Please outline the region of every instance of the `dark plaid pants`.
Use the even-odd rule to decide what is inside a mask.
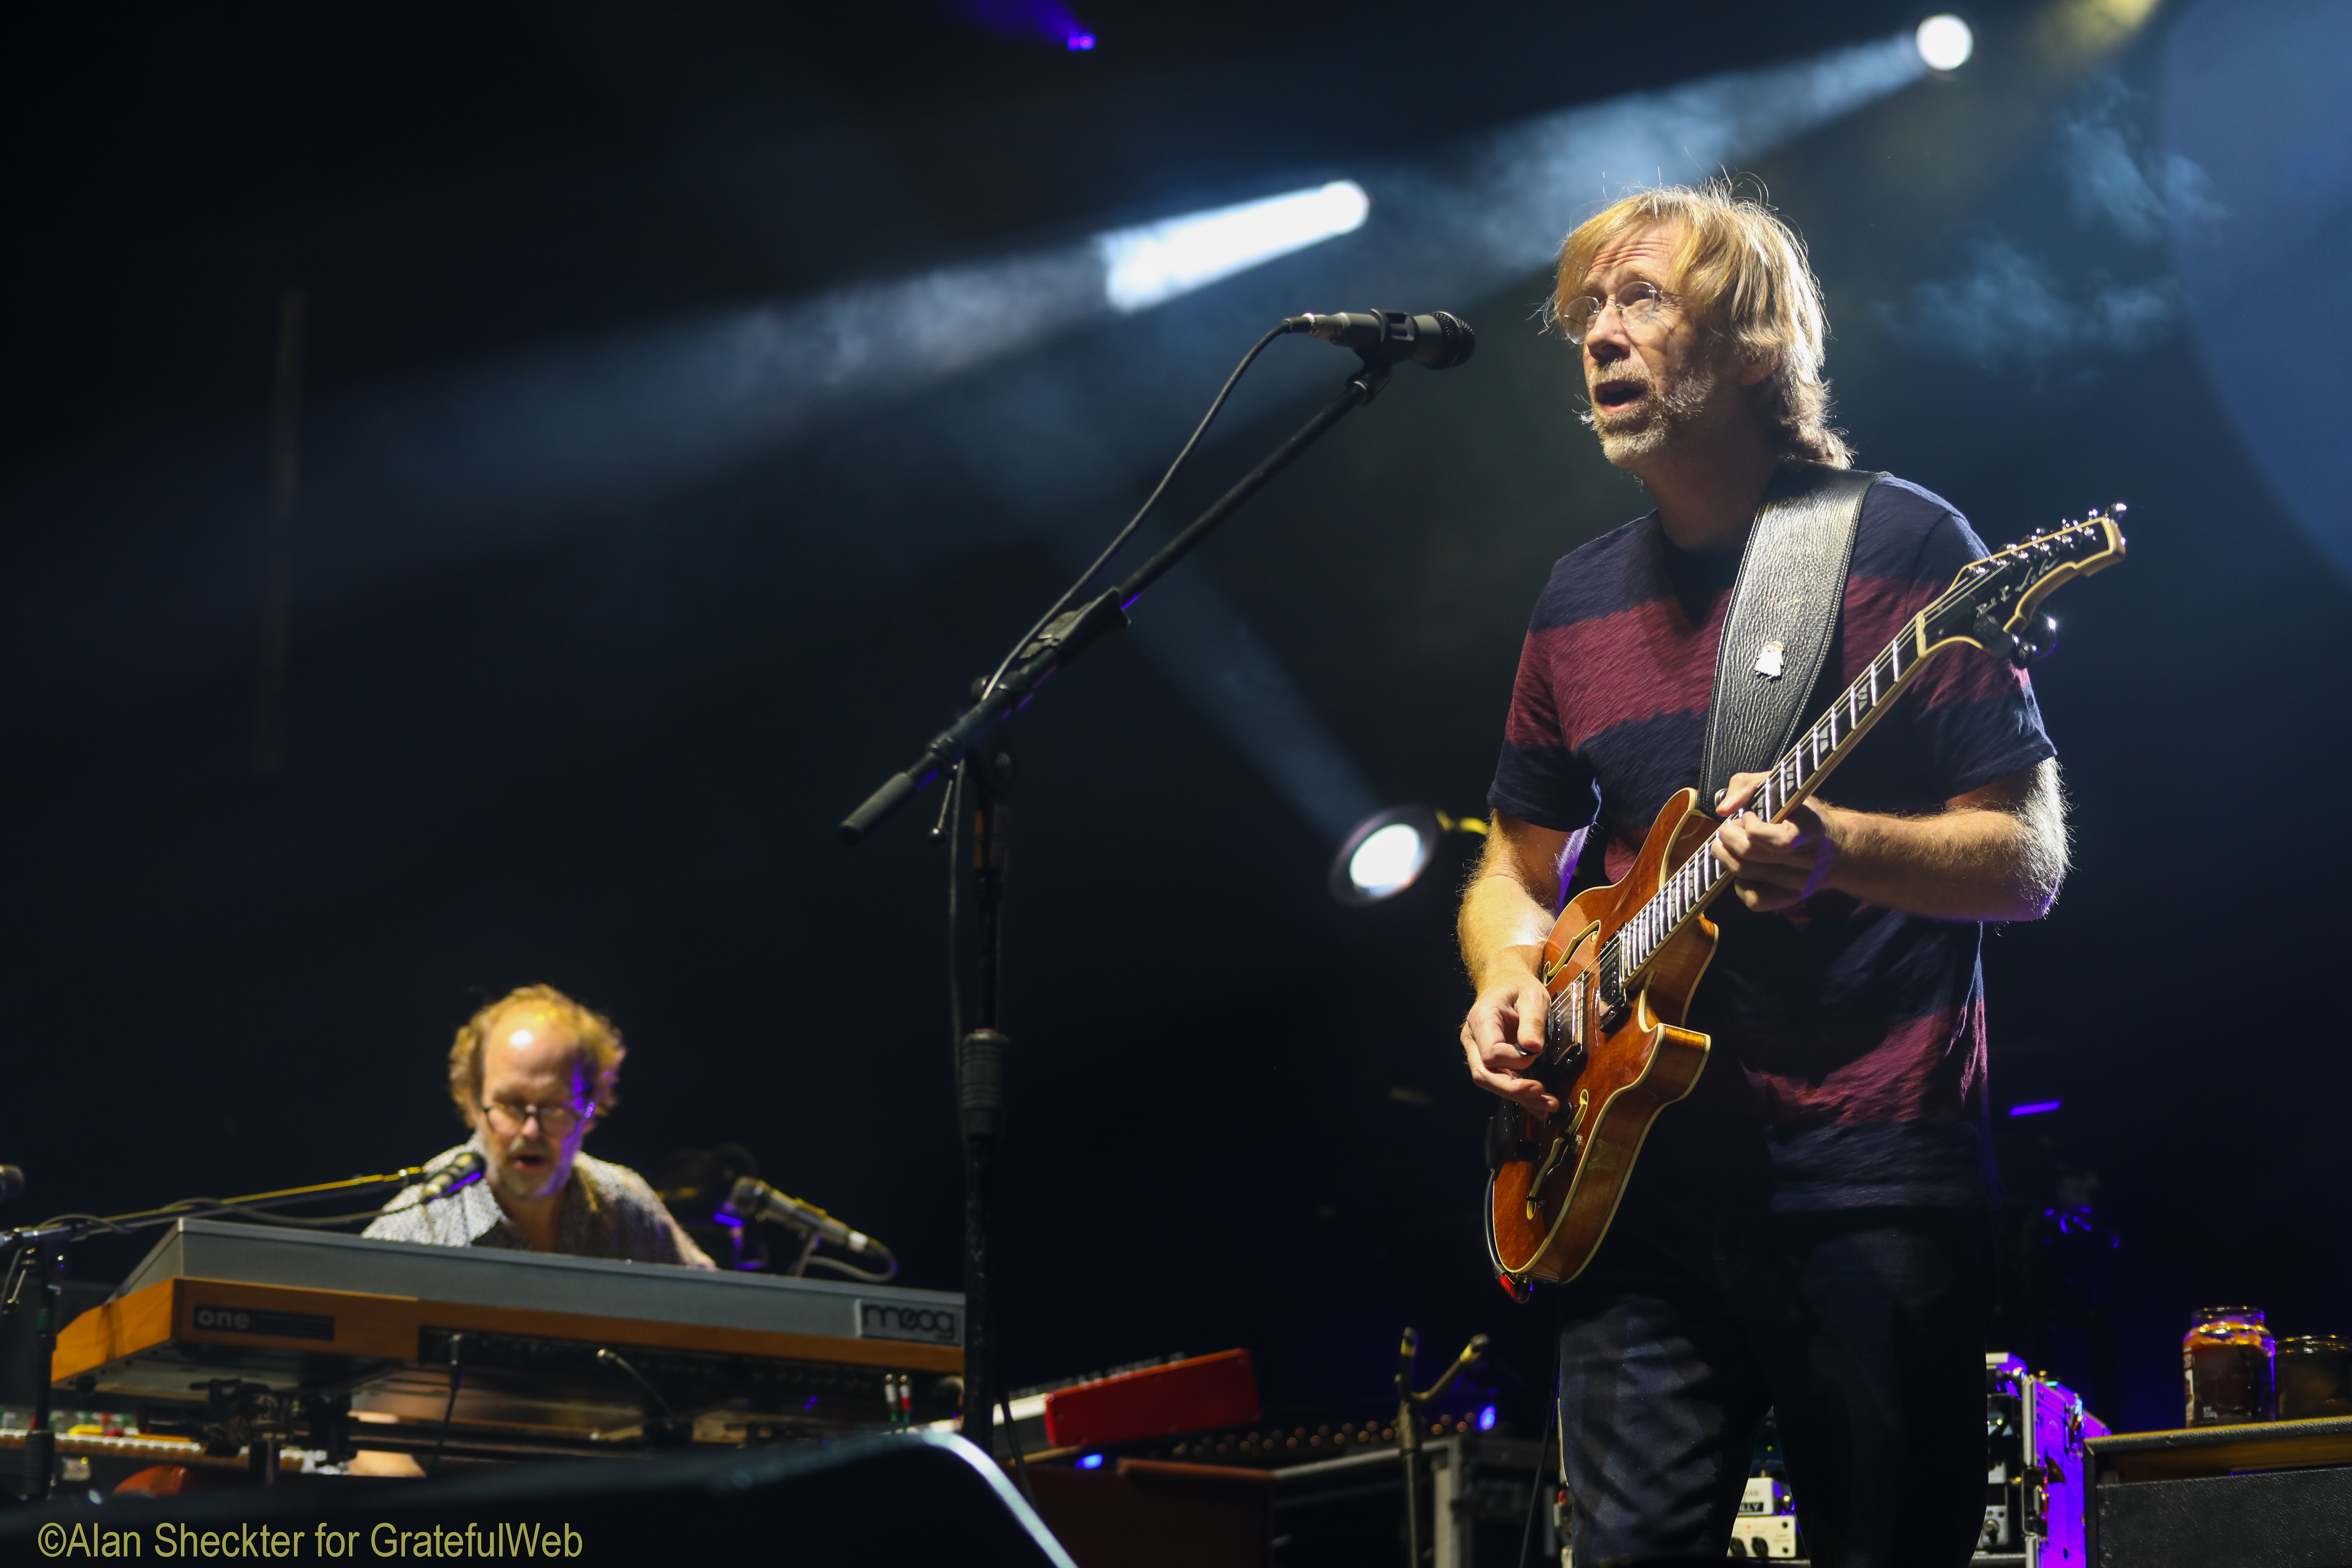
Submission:
[[[1986,1470],[1982,1355],[1985,1217],[1965,1210],[1873,1208],[1804,1215],[1769,1214],[1761,1152],[1738,1134],[1670,1126],[1671,1110],[1655,1131],[1601,1255],[1561,1296],[1560,1432],[1577,1568],[1623,1557],[1681,1553],[1724,1556],[1763,1416],[1772,1409],[1811,1558],[1825,1568],[1956,1568],[1969,1558],[1981,1524]]]

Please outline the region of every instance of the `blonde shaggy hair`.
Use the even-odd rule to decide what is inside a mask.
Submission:
[[[1586,220],[1569,236],[1559,256],[1555,291],[1544,312],[1548,325],[1557,325],[1570,303],[1582,295],[1592,260],[1609,243],[1634,230],[1678,223],[1684,231],[1675,261],[1673,288],[1704,326],[1736,344],[1744,358],[1770,360],[1774,368],[1759,386],[1767,416],[1785,454],[1837,468],[1850,468],[1854,456],[1840,432],[1830,427],[1831,399],[1822,371],[1826,324],[1820,283],[1811,270],[1802,241],[1760,198],[1742,195],[1735,181],[1719,177],[1697,186],[1665,185],[1633,192]]]
[[[610,1019],[579,1003],[549,984],[521,986],[480,1009],[457,1030],[448,1058],[449,1089],[462,1120],[470,1124],[474,1110],[479,1107],[484,1076],[482,1056],[492,1020],[509,1006],[527,1005],[541,1006],[564,1018],[580,1043],[573,1065],[576,1078],[584,1080],[597,1115],[607,1113],[617,1101],[617,1078],[625,1052],[620,1033]]]

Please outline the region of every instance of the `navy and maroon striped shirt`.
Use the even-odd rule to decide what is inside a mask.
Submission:
[[[1723,928],[1720,950],[1695,999],[1690,1025],[1713,1036],[1714,1056],[1697,1090],[1669,1117],[1759,1128],[1772,1161],[1775,1208],[1790,1211],[1884,1205],[1974,1205],[1986,1202],[1986,1053],[1979,924],[1926,919],[1825,893],[1788,914],[1753,915],[1727,895],[1710,911]],[[1624,875],[1662,805],[1679,788],[1696,787],[1717,650],[1738,555],[1692,555],[1666,541],[1653,512],[1559,560],[1531,616],[1489,804],[1543,828],[1588,834],[1578,886]],[[2026,677],[2005,662],[1966,647],[1940,654],[1825,784],[1823,798],[1858,810],[1916,814],[2054,755]],[[1855,678],[1906,621],[1987,549],[1949,503],[1916,486],[1889,478],[1866,492],[1836,637],[1809,717]]]

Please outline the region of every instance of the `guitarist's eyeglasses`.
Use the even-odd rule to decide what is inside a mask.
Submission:
[[[1581,345],[1591,334],[1601,316],[1613,302],[1627,331],[1646,329],[1675,306],[1673,299],[1648,281],[1634,281],[1619,288],[1613,300],[1588,295],[1572,301],[1560,315],[1564,332],[1570,342]]]

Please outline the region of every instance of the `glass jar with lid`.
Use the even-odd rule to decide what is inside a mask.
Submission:
[[[2183,1342],[2182,1356],[2187,1402],[2187,1425],[2194,1427],[2275,1420],[2275,1346],[2260,1309],[2234,1306],[2200,1309],[2192,1313],[2192,1327]]]
[[[2352,1345],[2336,1336],[2311,1335],[2279,1342],[2276,1363],[2279,1419],[2285,1420],[2352,1415]]]

